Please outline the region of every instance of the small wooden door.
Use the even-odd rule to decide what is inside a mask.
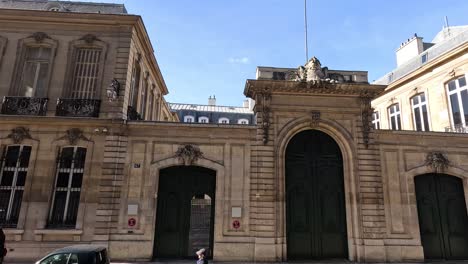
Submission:
[[[156,258],[171,258],[178,259],[195,257],[195,247],[201,246],[206,247],[207,257],[212,257],[214,224],[215,192],[215,171],[199,167],[191,166],[179,166],[161,170],[160,173],[158,196],[154,250],[153,256]],[[208,223],[208,228],[201,223]]]
[[[440,174],[428,174],[415,177],[415,183],[419,223],[422,243],[425,256],[426,259],[440,259],[453,260],[468,259],[468,219],[462,180],[456,177]]]
[[[341,152],[338,145],[331,137],[320,131],[309,130],[299,133],[291,139],[286,151],[286,202],[287,246],[288,260],[303,259],[344,259],[348,257],[343,173],[343,162]]]

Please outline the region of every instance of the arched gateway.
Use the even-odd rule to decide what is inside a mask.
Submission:
[[[329,136],[323,132],[315,130],[306,130],[295,135],[288,144],[286,151],[286,212],[287,248],[288,260],[301,259],[325,259],[338,258],[343,259],[348,258],[345,203],[342,153],[337,143]]]
[[[216,175],[216,171],[202,167],[192,166],[176,166],[163,169],[160,171],[156,222],[156,230],[153,256],[156,258],[193,258],[197,250],[205,247],[208,258],[212,257],[213,247],[214,220]]]

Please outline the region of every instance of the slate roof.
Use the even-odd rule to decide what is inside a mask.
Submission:
[[[373,82],[373,84],[388,85],[408,75],[427,64],[427,63],[436,59],[448,52],[464,44],[468,41],[468,26],[458,26],[456,27],[450,27],[448,32],[446,28],[437,34],[433,41],[433,45],[419,55],[414,57],[377,80]],[[423,63],[422,57],[426,55],[426,59]]]
[[[197,111],[208,112],[213,112],[234,113],[249,114],[253,114],[253,111],[246,107],[221,106],[217,106],[192,104],[170,103],[169,104],[170,108],[174,111],[187,110]]]
[[[58,1],[36,0],[0,0],[0,8],[11,9],[34,10],[48,11],[52,8],[56,8],[60,12],[92,13],[113,14],[127,14],[127,10],[123,4],[104,3],[82,2]]]

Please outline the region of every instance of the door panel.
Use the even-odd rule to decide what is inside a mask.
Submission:
[[[153,256],[156,258],[192,258],[196,255],[192,248],[198,245],[203,239],[203,245],[209,245],[206,249],[208,258],[211,256],[213,242],[215,197],[215,172],[211,170],[199,167],[191,166],[183,166],[164,169],[160,171],[155,234],[154,251]],[[204,205],[200,199],[193,199],[205,194],[211,198],[209,205]],[[202,233],[199,223],[201,222],[208,223],[209,227],[208,234],[205,227]],[[206,244],[206,235],[210,243]],[[206,221],[203,221],[202,217],[207,217]],[[197,208],[196,212],[192,211]],[[198,219],[190,219],[194,217]]]
[[[468,219],[462,181],[458,178],[440,174],[430,174],[426,175],[415,177],[417,202],[421,236],[422,243],[426,259],[468,259]]]
[[[288,260],[301,259],[316,259],[347,258],[347,240],[344,195],[343,170],[341,152],[335,141],[323,132],[309,130],[299,133],[291,139],[286,151],[286,186],[287,244]]]

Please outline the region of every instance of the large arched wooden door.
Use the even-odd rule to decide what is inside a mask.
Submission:
[[[468,259],[468,219],[462,180],[456,177],[440,174],[428,174],[415,177],[415,183],[417,204],[421,237],[424,253],[426,259],[445,259],[449,260],[464,259]]]
[[[301,259],[344,259],[348,257],[343,171],[343,161],[341,151],[336,142],[329,136],[322,132],[314,130],[307,130],[299,133],[292,138],[286,149],[286,208],[287,254],[288,260]]]
[[[208,259],[212,257],[213,247],[214,221],[216,172],[212,170],[200,167],[192,166],[177,166],[164,169],[160,171],[154,247],[153,258],[172,258],[176,259],[189,258],[194,258],[196,250],[205,247]]]

